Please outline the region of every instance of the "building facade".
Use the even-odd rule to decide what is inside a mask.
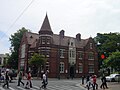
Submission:
[[[51,28],[49,21],[47,14],[40,29],[38,34],[36,33],[26,32],[23,36],[20,47],[19,52],[19,59],[18,70],[23,69],[24,71],[25,72],[29,70],[29,67],[28,62],[32,55],[36,52],[43,55],[47,58],[47,61],[44,69],[47,70],[49,70],[49,77],[54,77],[52,78],[59,77],[65,78],[70,77],[79,77],[84,75],[93,74],[98,74],[98,55],[95,43],[93,39],[91,37],[87,39],[81,39],[81,34],[79,33],[74,37],[65,36],[65,31],[63,30],[61,30],[59,34],[54,34]],[[36,72],[34,68],[33,66],[31,71]]]
[[[0,54],[0,68],[5,65],[7,61],[6,58],[7,56],[4,54]]]

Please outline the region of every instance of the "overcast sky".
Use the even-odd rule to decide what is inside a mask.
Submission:
[[[45,17],[46,13],[47,12],[51,27],[54,34],[59,34],[59,31],[63,29],[64,31],[65,29],[65,35],[67,36],[76,37],[74,36],[78,33],[81,33],[81,36],[83,39],[91,37],[95,37],[97,33],[103,33],[116,32],[120,32],[120,0],[0,0],[1,1],[0,4],[0,54],[9,52],[10,44],[9,39],[10,35],[15,33],[15,32],[23,27],[30,30],[35,33],[39,33],[38,32],[42,24]]]

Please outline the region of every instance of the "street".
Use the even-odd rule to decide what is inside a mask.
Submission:
[[[59,79],[61,80],[55,79],[49,79],[48,83],[47,88],[46,90],[85,90],[81,85],[80,87],[80,83],[81,83],[79,79],[72,79],[74,80],[70,79]],[[5,88],[2,87],[3,83],[1,83],[0,88],[0,90],[28,90],[26,89],[25,88],[21,83],[21,86],[17,86],[17,80],[13,80],[15,81],[12,83],[10,83],[9,89]],[[33,88],[29,89],[32,90],[40,90],[40,86],[42,85],[41,81],[42,82],[41,80],[32,80]],[[26,80],[23,80],[24,83],[26,83]],[[78,86],[76,85],[79,84]]]

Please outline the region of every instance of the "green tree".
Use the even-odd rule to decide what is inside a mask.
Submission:
[[[41,66],[45,66],[44,65],[46,61],[46,58],[42,55],[35,53],[34,54],[29,61],[29,64],[32,65],[37,66],[39,72],[38,71],[37,76],[39,76],[39,73],[41,70]]]
[[[99,64],[99,68],[102,64],[103,66],[102,61],[104,60],[101,59],[101,55],[104,54],[106,59],[108,56],[109,58],[109,54],[110,56],[112,52],[116,52],[117,50],[120,51],[120,42],[119,37],[120,39],[120,33],[115,32],[117,33],[113,33],[109,32],[111,33],[107,33],[101,34],[102,33],[97,33],[97,36],[94,38],[96,43],[97,43],[98,54]]]
[[[22,38],[24,33],[30,31],[28,30],[23,27],[21,28],[23,29],[20,29],[15,33],[12,35],[11,36],[9,39],[11,43],[11,48],[10,46],[11,53],[10,58],[9,56],[7,66],[11,67],[12,68],[17,69],[18,65],[18,58],[19,54],[18,56],[19,53],[19,49],[21,41]]]
[[[115,70],[120,72],[120,52],[113,52],[108,58],[104,60],[104,64],[107,66],[109,66],[115,69]]]

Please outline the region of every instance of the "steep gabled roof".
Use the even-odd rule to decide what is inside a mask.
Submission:
[[[51,28],[47,14],[46,15],[42,25],[40,30],[39,33],[40,34],[48,34],[52,35],[53,33],[51,29]]]
[[[61,44],[60,41],[60,36],[56,34],[53,34],[53,45],[59,45],[64,46],[68,46],[69,41],[72,37],[75,41],[75,44],[76,48],[81,48],[85,47],[89,40],[90,39],[82,39],[79,41],[75,38],[74,37],[64,36],[65,37],[61,39]],[[28,32],[26,34],[26,39],[27,37],[28,44],[32,45],[31,46],[30,48],[35,48],[36,46],[37,41],[39,38],[39,34]]]
[[[32,45],[35,41],[39,39],[39,35],[35,33],[27,32],[26,31],[26,36],[28,43],[28,44]]]
[[[61,43],[60,40],[60,36],[56,34],[53,34],[53,44],[55,45],[68,46],[69,41],[72,37],[75,41],[75,44],[76,48],[81,48],[85,47],[89,39],[82,39],[79,41],[75,38],[74,37],[64,36],[65,37],[61,39]]]

